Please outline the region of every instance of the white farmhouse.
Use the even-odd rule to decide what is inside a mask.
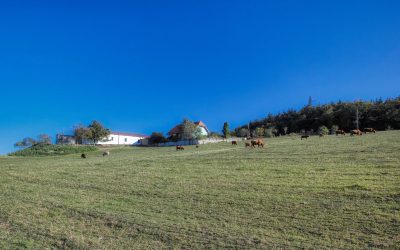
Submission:
[[[149,137],[146,135],[134,133],[115,132],[111,132],[110,135],[102,140],[101,140],[96,144],[103,145],[139,145],[141,144],[141,140]]]

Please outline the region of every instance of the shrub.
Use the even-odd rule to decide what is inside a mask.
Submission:
[[[330,130],[330,134],[335,134],[338,129],[339,131],[339,126],[337,125],[332,125],[331,129]]]
[[[244,137],[248,136],[249,132],[248,129],[244,128],[241,128],[237,130],[236,135],[239,137]]]
[[[320,126],[318,130],[318,133],[321,134],[325,135],[329,134],[329,129],[325,126]]]
[[[258,137],[263,137],[265,134],[265,129],[261,127],[257,127],[255,130],[255,135]]]
[[[271,128],[267,128],[269,129],[265,129],[264,134],[265,132],[265,137],[270,138],[275,136],[275,134],[273,130],[275,129]]]
[[[98,150],[97,147],[91,146],[87,146],[65,145],[51,145],[41,144],[37,144],[28,148],[14,152],[9,154],[9,156],[50,156],[63,155],[81,153],[89,152]]]

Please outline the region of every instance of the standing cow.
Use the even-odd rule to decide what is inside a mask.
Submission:
[[[361,136],[362,134],[362,132],[361,131],[356,129],[357,130],[351,130],[350,132],[351,136],[357,135],[355,136]]]
[[[364,132],[366,135],[367,132],[372,133],[376,133],[376,130],[372,128],[364,128]]]
[[[254,149],[255,146],[260,147],[264,147],[264,142],[260,139],[256,139],[258,140],[253,140],[251,141],[251,145]]]
[[[335,134],[336,132],[336,135],[342,134],[340,135],[345,135],[346,134],[344,130],[336,130]]]

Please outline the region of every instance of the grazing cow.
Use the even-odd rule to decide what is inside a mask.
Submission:
[[[301,138],[302,141],[303,137],[305,139],[309,138],[309,135],[302,135]]]
[[[199,148],[199,145],[196,145],[196,148]]]
[[[184,150],[184,147],[179,145],[177,146],[176,147],[177,152],[179,150]]]
[[[351,136],[358,135],[356,136],[361,136],[362,134],[363,133],[359,130],[351,130],[350,132]]]
[[[110,152],[108,151],[106,151],[102,153],[102,155],[103,157],[111,155],[110,154]]]
[[[320,132],[319,137],[324,137],[324,135],[325,134],[321,133]]]
[[[256,139],[258,140],[252,140],[251,143],[251,147],[252,147],[254,148],[257,144],[257,147],[264,147],[264,142],[260,139]]]
[[[376,133],[376,130],[372,128],[364,128],[364,132],[366,135],[367,132],[372,133]]]
[[[246,142],[245,145],[246,149],[248,147],[251,147],[251,144],[248,142]]]
[[[231,144],[234,145],[238,145],[237,142],[238,141],[232,141]]]
[[[86,158],[86,154],[82,153],[84,154],[81,154],[81,158]]]
[[[343,130],[336,130],[335,134],[336,132],[336,135],[342,134],[340,135],[345,135],[345,131]]]

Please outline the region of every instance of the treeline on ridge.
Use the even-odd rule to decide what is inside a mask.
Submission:
[[[297,111],[292,109],[275,115],[269,114],[263,119],[253,121],[248,124],[236,128],[234,132],[237,136],[246,136],[249,134],[253,136],[260,136],[283,135],[291,133],[311,133],[316,132],[323,127],[333,130],[338,129],[342,129],[346,131],[356,129],[357,111],[358,109],[358,116],[359,128],[373,127],[377,130],[381,130],[400,129],[400,96],[393,99],[388,99],[384,101],[380,99],[373,101],[340,102],[314,106],[308,105]]]

